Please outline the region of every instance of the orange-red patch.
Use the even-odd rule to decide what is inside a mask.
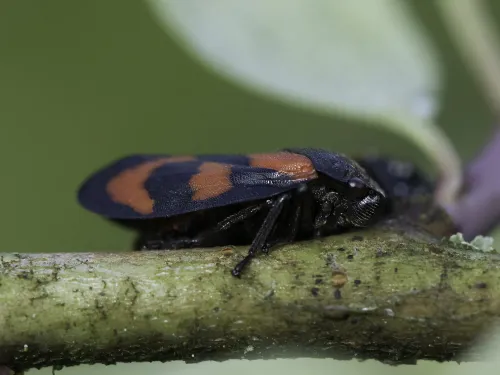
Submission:
[[[192,176],[189,182],[189,185],[193,191],[192,199],[196,201],[200,200],[204,200],[218,196],[230,190],[233,186],[230,179],[231,171],[230,165],[214,162],[205,162],[199,166],[199,173]]]
[[[229,256],[233,255],[234,251],[232,247],[224,247],[221,251],[224,256]]]
[[[338,287],[336,288],[341,288],[345,285],[348,280],[347,274],[343,271],[334,271],[332,274],[332,282],[333,286]]]
[[[313,179],[317,178],[317,173],[310,159],[302,155],[289,152],[278,152],[274,153],[249,154],[250,161],[249,165],[253,167],[272,169],[288,175],[294,180]]]
[[[149,161],[123,171],[108,182],[106,189],[110,197],[114,202],[126,205],[130,207],[135,211],[141,214],[151,214],[153,211],[153,206],[154,202],[150,197],[147,191],[143,185],[155,169],[165,164],[195,160],[196,158],[192,156],[172,156]]]

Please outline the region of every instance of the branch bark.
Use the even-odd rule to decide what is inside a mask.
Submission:
[[[428,231],[440,232],[431,220],[421,226],[399,219],[390,219],[372,229],[281,247],[268,256],[259,255],[239,280],[231,276],[230,270],[245,252],[245,248],[206,249],[181,251],[67,254],[3,254],[0,265],[0,363],[17,371],[48,366],[58,368],[77,364],[183,360],[189,362],[208,360],[307,357],[327,357],[339,359],[372,358],[393,363],[413,363],[418,359],[447,360],[458,359],[500,315],[500,257],[495,253],[474,252],[439,239]],[[479,358],[473,351],[471,359]]]

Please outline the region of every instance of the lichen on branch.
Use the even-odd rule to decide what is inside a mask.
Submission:
[[[444,220],[429,212],[418,212],[419,222],[400,218],[389,219],[370,229],[279,247],[268,256],[259,254],[239,279],[232,276],[230,271],[246,252],[246,248],[221,248],[151,252],[35,254],[3,254],[0,265],[0,364],[19,370],[49,366],[59,367],[79,364],[179,360],[191,362],[207,360],[312,357],[327,357],[339,359],[372,358],[393,363],[412,363],[419,359],[448,360],[455,359],[472,345],[500,314],[500,259],[496,252],[486,253],[466,250],[440,238],[436,223]]]

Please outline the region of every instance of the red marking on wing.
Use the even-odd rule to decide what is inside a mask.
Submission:
[[[305,156],[298,154],[287,152],[277,152],[273,153],[250,154],[249,157],[250,160],[249,165],[253,167],[272,169],[288,175],[295,180],[308,180],[318,178],[317,173],[311,160]]]
[[[196,201],[200,200],[204,200],[218,196],[230,190],[233,186],[230,179],[231,171],[231,167],[230,165],[214,162],[205,162],[199,166],[199,173],[192,176],[189,182],[189,185],[193,191],[192,200]]]
[[[130,207],[135,211],[141,214],[151,214],[153,211],[154,200],[150,198],[149,194],[144,185],[146,181],[150,176],[154,170],[163,165],[171,163],[182,162],[196,160],[193,156],[172,156],[149,161],[123,171],[108,182],[106,189],[109,196],[114,202],[126,205]]]

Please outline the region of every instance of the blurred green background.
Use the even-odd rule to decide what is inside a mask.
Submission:
[[[202,153],[251,152],[277,149],[287,146],[317,146],[354,154],[376,149],[410,159],[425,167],[425,160],[411,144],[394,135],[338,118],[322,116],[261,98],[213,75],[192,59],[157,25],[146,5],[142,1],[104,0],[69,1],[65,0],[3,0],[0,9],[0,146],[4,176],[0,185],[2,238],[0,251],[37,252],[110,250],[129,250],[132,235],[79,208],[76,201],[76,191],[80,183],[93,171],[115,158],[132,153]],[[440,52],[446,76],[439,122],[453,141],[465,160],[470,159],[487,139],[494,120],[461,57],[451,43],[432,1],[413,0],[408,2],[427,28]],[[490,1],[491,11],[497,19],[500,14],[500,2]]]

